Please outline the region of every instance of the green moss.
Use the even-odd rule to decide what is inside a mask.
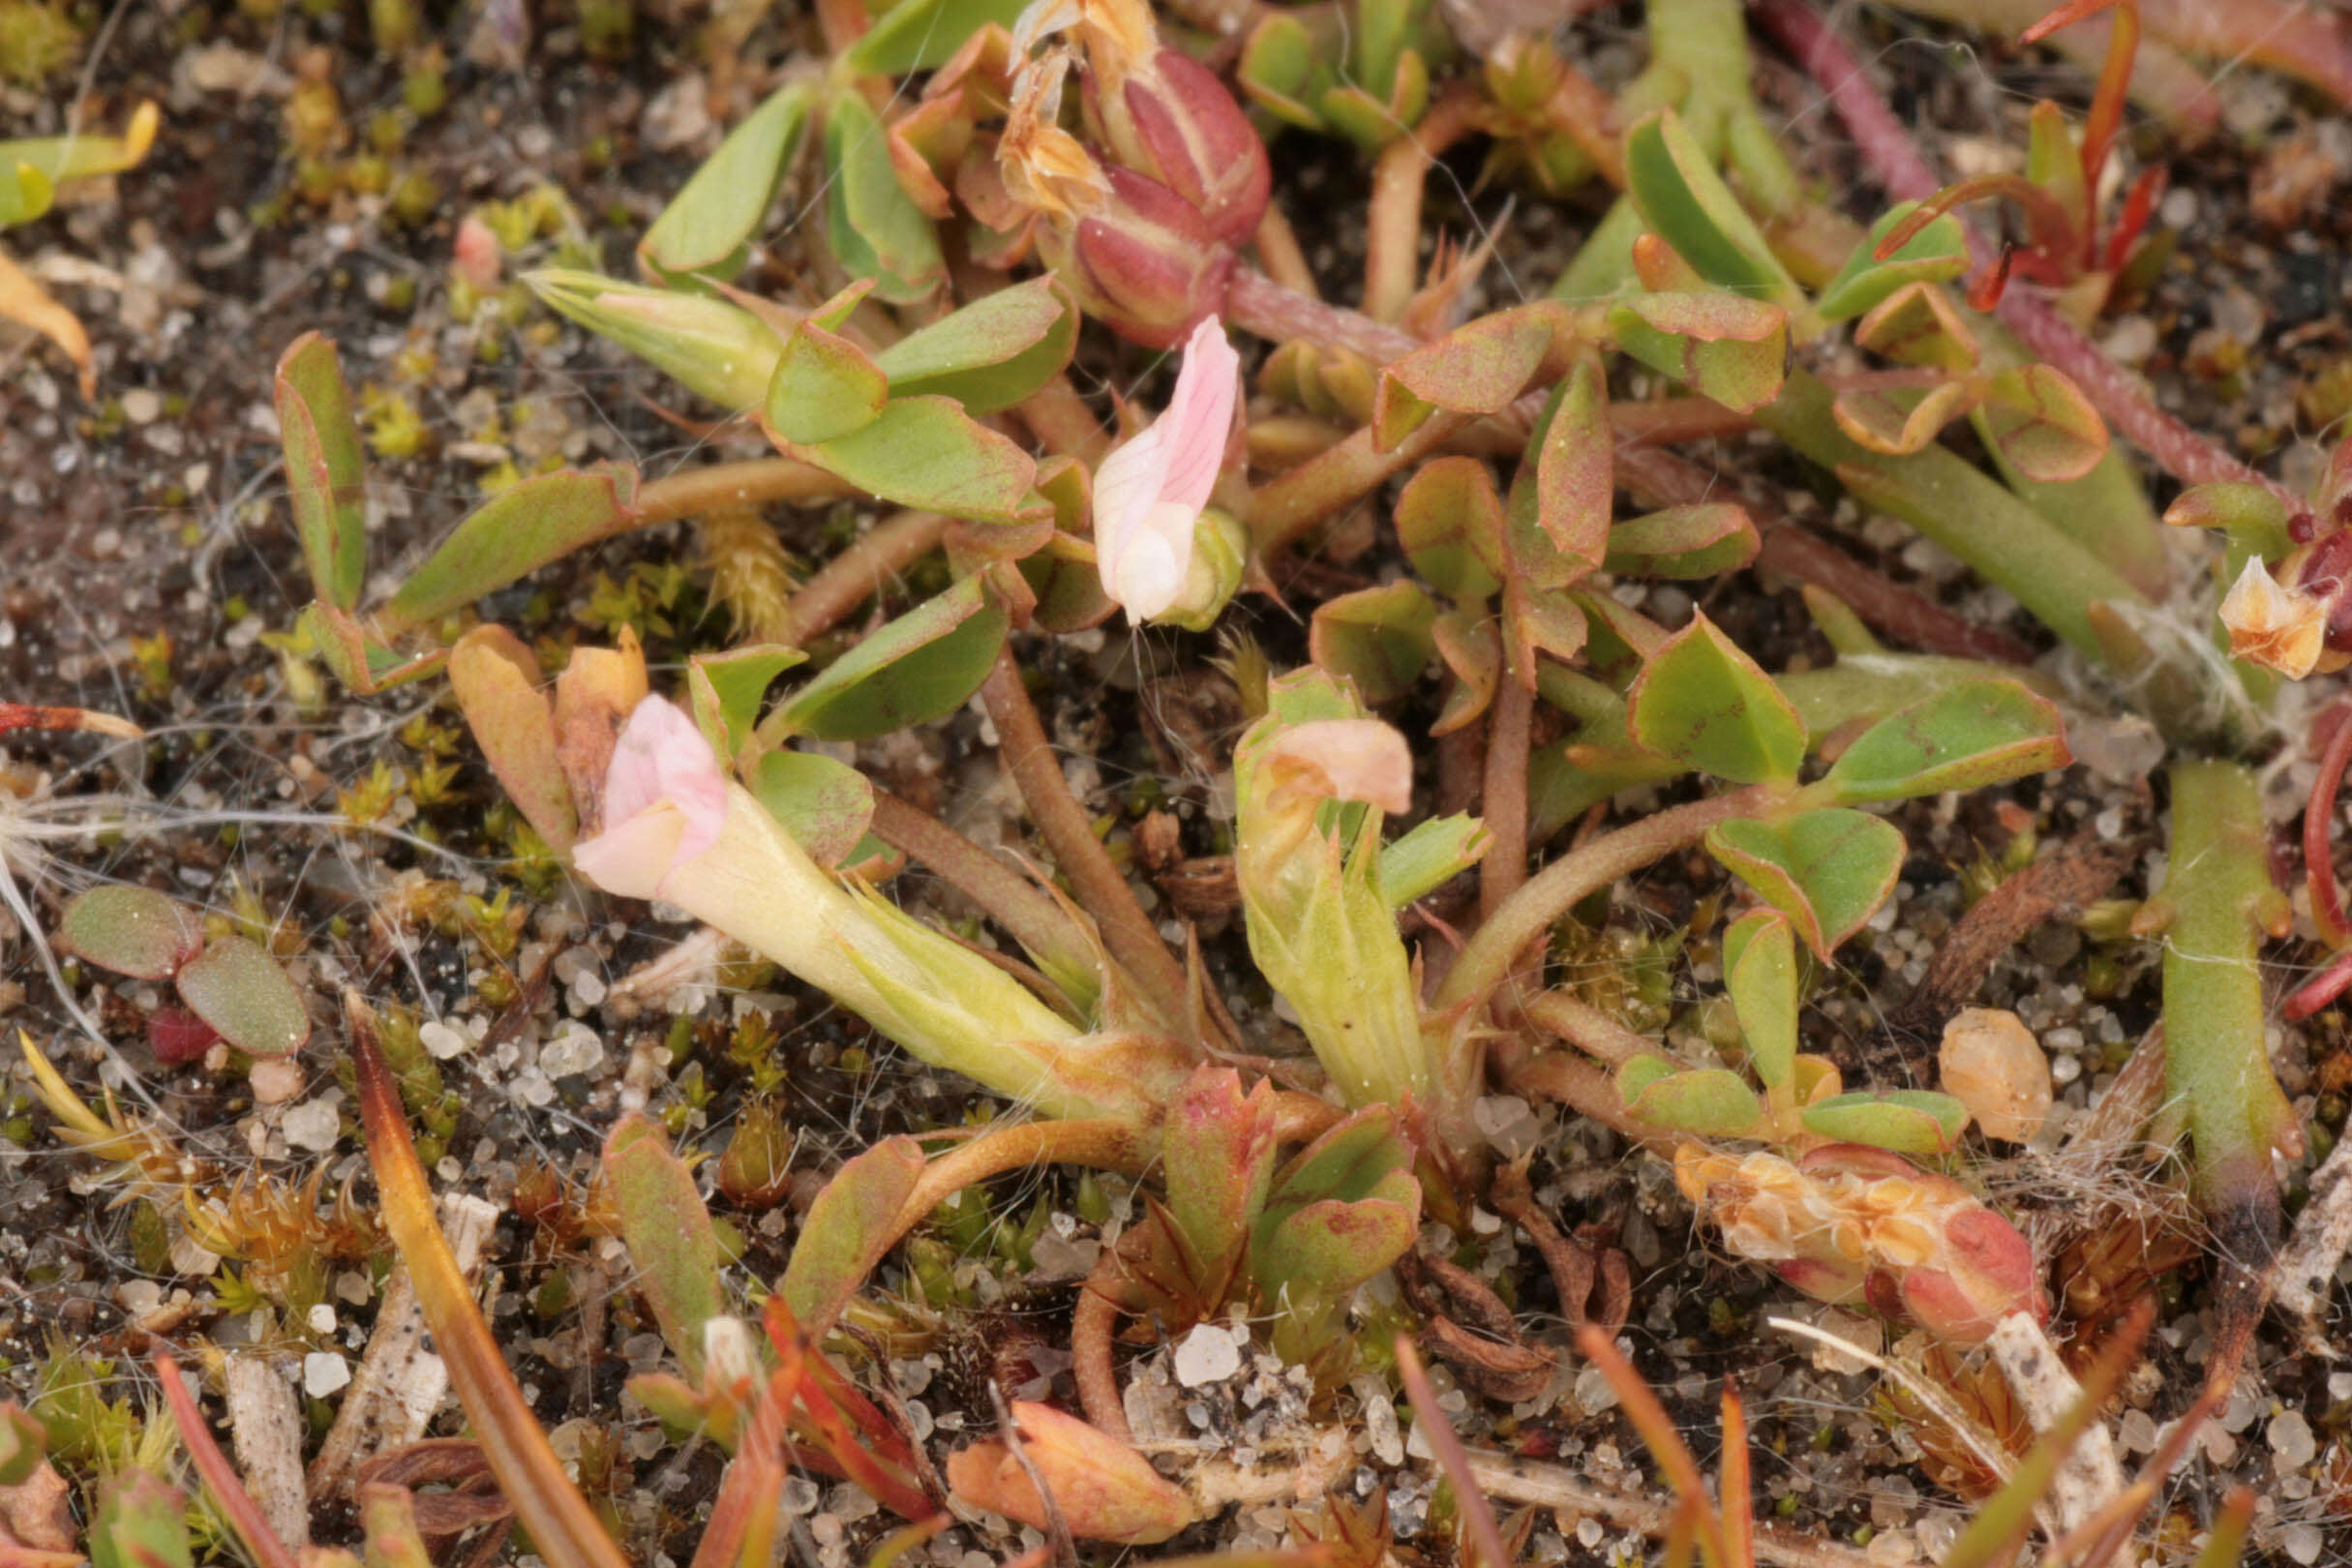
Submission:
[[[79,58],[84,41],[83,31],[71,16],[63,0],[0,0],[0,80],[21,88],[37,89],[71,70]]]

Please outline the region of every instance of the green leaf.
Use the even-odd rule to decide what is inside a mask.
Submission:
[[[124,885],[94,888],[75,896],[65,908],[52,941],[58,949],[110,972],[143,980],[158,980],[171,978],[202,946],[201,928],[188,911],[164,894],[146,888]]]
[[[1749,1135],[1762,1120],[1762,1106],[1753,1090],[1735,1073],[1726,1069],[1674,1070],[1655,1057],[1635,1057],[1620,1069],[1616,1085],[1630,1114],[1647,1123],[1703,1137],[1737,1137]]]
[[[1269,10],[1253,29],[1237,64],[1235,76],[1251,100],[1289,125],[1312,132],[1327,129],[1314,104],[1322,96],[1317,76],[1329,77],[1329,69],[1318,61],[1316,44],[1306,25],[1291,14]]]
[[[769,322],[736,305],[710,295],[631,283],[589,272],[567,269],[539,269],[523,274],[522,281],[549,307],[647,361],[688,389],[733,413],[760,407],[767,398],[783,342]]]
[[[499,784],[543,840],[559,855],[569,851],[577,837],[577,809],[561,762],[558,732],[539,664],[520,639],[501,625],[488,624],[469,629],[451,649],[447,674],[459,708]]]
[[[1863,389],[1839,391],[1832,404],[1831,414],[1839,429],[1859,445],[1883,455],[1908,456],[1925,449],[1948,422],[1969,410],[1976,395],[1967,383],[1956,378],[1926,389]]]
[[[879,498],[900,505],[982,522],[1012,525],[1028,521],[1026,502],[1036,479],[1036,462],[1010,439],[972,421],[957,404],[944,397],[927,396],[891,400],[875,420],[850,435],[810,445],[794,444],[790,452]]]
[[[0,144],[0,228],[35,221],[50,210],[54,200],[54,184],[43,170],[30,162],[9,155],[9,144]]]
[[[1416,583],[1402,578],[1389,584],[1339,595],[1316,608],[1310,623],[1310,657],[1320,667],[1351,681],[1365,704],[1375,706],[1401,698],[1415,688],[1433,652],[1432,630],[1437,613],[1435,604]]]
[[[1807,946],[1824,961],[1871,916],[1896,883],[1906,849],[1900,831],[1879,818],[1846,808],[1827,808],[1777,818],[1738,819],[1717,825],[1705,837],[1711,854],[1788,918]]]
[[[1988,383],[1982,408],[2001,455],[2027,478],[2045,483],[2061,483],[2084,477],[2108,450],[2108,433],[2095,407],[2072,380],[2051,366],[2037,363],[1996,372]]]
[[[1613,508],[1614,438],[1609,423],[1607,382],[1597,354],[1582,354],[1555,395],[1552,415],[1536,448],[1536,524],[1555,550],[1575,565],[1578,577],[1599,567],[1606,556]]]
[[[1744,506],[1727,503],[1704,503],[1665,509],[1619,523],[1611,528],[1605,566],[1610,573],[1689,581],[1711,577],[1747,566],[1760,547],[1760,537]]]
[[[1168,1108],[1162,1133],[1162,1175],[1170,1219],[1210,1278],[1219,1278],[1241,1252],[1271,1191],[1278,1150],[1273,1091],[1263,1080],[1247,1096],[1233,1069],[1204,1066],[1193,1073]]]
[[[1480,416],[1496,413],[1510,406],[1543,367],[1558,322],[1558,308],[1546,301],[1480,317],[1386,364],[1379,374],[1372,421],[1376,450],[1389,451],[1436,410]]]
[[[1380,894],[1392,908],[1400,911],[1479,862],[1492,846],[1492,837],[1478,818],[1459,814],[1427,820],[1382,848],[1378,864]]]
[[[298,1051],[310,1035],[311,1022],[301,997],[276,959],[255,943],[234,935],[214,939],[179,970],[174,983],[189,1009],[230,1044],[256,1057],[286,1056]]]
[[[2296,548],[2289,530],[2293,516],[2284,499],[2267,486],[2248,481],[2213,483],[2185,490],[2164,512],[2163,521],[2171,526],[2225,528],[2235,544],[2274,563]]]
[[[1013,406],[1033,395],[1068,365],[1075,345],[1080,315],[1065,285],[1047,275],[987,295],[932,324],[915,331],[876,355],[873,363],[887,375],[891,397],[935,394],[952,398],[976,418]]]
[[[809,1208],[777,1291],[811,1342],[821,1342],[845,1306],[902,1233],[896,1219],[926,1165],[920,1147],[913,1138],[894,1134],[853,1158],[828,1182]]]
[[[1944,689],[1880,721],[1852,742],[1829,769],[1827,780],[1843,802],[1882,801],[1980,787],[2066,766],[2071,760],[2057,707],[2014,680],[1979,678]]]
[[[46,1433],[41,1422],[13,1402],[0,1400],[0,1488],[17,1487],[27,1482],[45,1461]]]
[[[703,1362],[703,1325],[725,1310],[717,1236],[691,1171],[668,1147],[659,1128],[640,1113],[629,1113],[615,1127],[605,1146],[604,1165],[619,1219],[621,1238],[637,1274],[633,1283],[650,1305],[663,1339],[684,1366],[689,1378],[700,1378]]]
[[[1804,757],[1807,736],[1795,710],[1764,672],[1702,613],[1646,660],[1629,694],[1631,736],[1641,746],[1714,776],[1742,783],[1794,778]]]
[[[413,626],[472,602],[563,556],[636,526],[637,469],[627,465],[598,464],[585,470],[566,470],[524,480],[506,489],[466,519],[394,595],[378,620],[387,627]]]
[[[770,739],[806,733],[828,740],[864,739],[940,718],[961,707],[981,684],[998,654],[1010,624],[1006,610],[989,600],[979,578],[967,578],[939,595],[876,630],[784,703],[770,721],[774,732],[762,735]]]
[[[934,226],[897,182],[883,126],[856,89],[847,87],[834,93],[828,105],[824,139],[828,213],[827,241],[835,257],[853,277],[873,279],[878,297],[894,304],[915,303],[931,295],[945,275]]]
[[[445,650],[433,649],[411,658],[404,656],[377,639],[350,614],[317,599],[311,601],[297,618],[298,634],[311,644],[338,679],[356,694],[370,695],[438,673],[446,660]]]
[[[1692,389],[1736,412],[1752,412],[1776,399],[1786,376],[1789,358],[1789,317],[1780,307],[1734,294],[1669,292],[1635,295],[1610,308],[1606,321],[1616,347],[1643,364],[1689,385]]]
[[[795,444],[814,444],[848,437],[868,427],[883,414],[890,391],[885,374],[857,346],[809,320],[800,321],[785,342],[767,393],[765,407],[768,424],[776,435]]]
[[[1798,1041],[1799,974],[1791,927],[1786,918],[1774,911],[1753,911],[1737,920],[1725,933],[1723,951],[1725,980],[1752,1065],[1768,1089],[1778,1090],[1792,1082]]]
[[[656,274],[705,273],[726,279],[735,276],[800,143],[811,105],[812,89],[806,81],[793,81],[776,90],[729,135],[695,171],[641,239],[639,259]]]
[[[91,1568],[192,1568],[193,1556],[189,1540],[185,1498],[175,1487],[144,1468],[134,1467],[101,1481],[87,1544]]]
[[[1804,1108],[1799,1118],[1806,1131],[1843,1142],[1858,1143],[1915,1157],[1945,1154],[1956,1146],[1970,1117],[1966,1106],[1948,1095],[1925,1091],[1891,1091],[1875,1094],[1848,1094],[1830,1098]]]
[[[1010,29],[1024,8],[1027,0],[904,0],[882,16],[842,57],[843,63],[856,74],[896,76],[935,68],[947,62],[979,29],[991,23]]]
[[[1417,574],[1439,591],[1457,599],[1481,599],[1499,589],[1503,568],[1504,508],[1487,465],[1467,455],[1447,455],[1425,462],[1400,491],[1394,517],[1400,540]]]
[[[1627,135],[1624,149],[1628,192],[1648,226],[1705,279],[1734,292],[1776,302],[1794,311],[1803,308],[1803,293],[1774,256],[1761,230],[1715,170],[1702,146],[1674,111],[1669,108],[1636,125]]]
[[[1882,262],[1873,257],[1879,242],[1916,208],[1917,202],[1906,200],[1883,215],[1817,299],[1816,310],[1825,321],[1840,321],[1862,316],[1902,286],[1913,283],[1943,284],[1960,276],[1967,270],[1968,260],[1964,234],[1958,220],[1947,213],[1933,220]]]
[[[365,533],[365,458],[334,345],[317,332],[298,337],[282,357],[275,373],[275,396],[289,497],[316,597],[345,611],[355,609],[365,582],[367,548]]]
[[[1388,1267],[1411,1246],[1418,1227],[1420,1187],[1411,1174],[1411,1153],[1398,1132],[1394,1109],[1375,1104],[1357,1111],[1316,1140],[1279,1172],[1252,1234],[1249,1268],[1263,1289],[1325,1298],[1346,1292]]]
[[[1500,622],[1481,606],[1474,610],[1453,609],[1441,613],[1432,626],[1432,641],[1440,660],[1455,679],[1446,691],[1442,711],[1430,730],[1433,737],[1448,735],[1465,726],[1487,711],[1502,677],[1504,658]]]
[[[745,647],[723,653],[696,656],[688,664],[689,697],[695,720],[724,764],[737,759],[752,737],[767,691],[779,674],[805,661],[806,654],[797,648],[773,644]]]
[[[781,749],[761,756],[751,786],[752,793],[811,859],[829,870],[848,861],[866,834],[875,808],[871,783],[859,770],[823,754]]]

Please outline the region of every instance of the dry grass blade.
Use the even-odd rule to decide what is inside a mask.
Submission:
[[[1663,1471],[1670,1486],[1684,1506],[1697,1510],[1698,1545],[1709,1563],[1719,1565],[1731,1562],[1720,1519],[1707,1501],[1704,1480],[1696,1460],[1677,1433],[1672,1419],[1648,1385],[1617,1350],[1609,1336],[1596,1326],[1586,1325],[1577,1331],[1577,1347],[1609,1382],[1626,1415]]]
[[[414,1282],[418,1303],[501,1488],[551,1568],[628,1568],[623,1556],[572,1481],[532,1414],[436,1221],[433,1195],[407,1129],[397,1087],[376,1040],[374,1013],[354,990],[345,996],[363,1128],[386,1227]]]

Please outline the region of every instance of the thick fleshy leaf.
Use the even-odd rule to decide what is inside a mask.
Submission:
[[[2278,559],[2294,548],[2289,527],[2293,517],[2284,499],[2268,486],[2249,481],[2211,483],[2185,490],[2162,514],[2165,522],[2171,526],[2224,528],[2237,543],[2268,561]]]
[[[1479,818],[1457,814],[1425,821],[1382,848],[1378,867],[1380,893],[1392,908],[1401,910],[1482,860],[1493,841]]]
[[[94,888],[75,896],[66,907],[52,940],[58,949],[109,972],[151,980],[169,979],[201,948],[201,928],[187,910],[164,894],[146,888],[122,885]]]
[[[1606,556],[1613,505],[1614,437],[1609,423],[1606,378],[1596,354],[1581,355],[1557,393],[1536,455],[1536,524],[1557,552],[1578,567],[1577,576],[1599,567]]]
[[[1983,352],[1975,333],[1942,287],[1915,283],[1896,289],[1869,311],[1854,328],[1855,345],[1904,364],[1942,369],[1958,375],[1975,371]]]
[[[724,764],[734,763],[751,739],[769,687],[782,672],[804,662],[805,654],[797,648],[771,644],[740,648],[724,653],[697,656],[688,662],[689,698],[695,722]]]
[[[1630,1115],[1653,1125],[1703,1137],[1739,1137],[1751,1134],[1762,1120],[1762,1106],[1755,1093],[1739,1075],[1723,1068],[1678,1070],[1657,1057],[1635,1057],[1619,1070],[1616,1086]]]
[[[1746,566],[1754,558],[1761,540],[1745,507],[1728,503],[1704,503],[1665,509],[1619,523],[1611,528],[1605,566],[1611,573],[1674,580],[1704,579]]]
[[[772,721],[778,733],[768,739],[804,733],[829,740],[863,739],[940,718],[961,707],[979,687],[995,661],[1010,624],[1006,612],[988,598],[979,578],[969,578],[875,631],[785,702]]]
[[[1832,416],[1841,431],[1861,446],[1885,456],[1907,456],[1924,450],[1950,421],[1968,410],[1975,399],[1973,389],[1963,381],[1950,380],[1927,389],[1857,389],[1839,392],[1832,405]]]
[[[1035,596],[1034,624],[1063,636],[1099,625],[1118,612],[1119,606],[1102,589],[1099,565],[1091,541],[1058,529],[1036,551],[1020,558],[1016,566]]]
[[[1480,599],[1499,588],[1503,563],[1504,508],[1487,465],[1469,456],[1448,455],[1424,463],[1401,490],[1394,516],[1401,543],[1418,575],[1440,592],[1457,599]]]
[[[1896,883],[1906,850],[1902,834],[1888,823],[1860,811],[1832,807],[1777,818],[1737,819],[1717,825],[1705,837],[1709,852],[1790,920],[1793,928],[1824,961],[1872,915]]]
[[[301,997],[275,958],[257,945],[238,935],[213,939],[179,970],[174,983],[187,1007],[229,1043],[255,1057],[286,1056],[297,1051],[310,1036],[311,1021]]]
[[[1025,7],[1026,0],[905,0],[886,13],[841,58],[850,70],[861,75],[900,75],[944,65],[978,29],[992,23],[1010,29]]]
[[[1947,1153],[1956,1146],[1970,1119],[1966,1106],[1948,1095],[1927,1091],[1890,1091],[1885,1093],[1838,1095],[1803,1108],[1800,1119],[1805,1131],[1842,1142],[1856,1143],[1912,1156],[1932,1156]]]
[[[1863,315],[1898,288],[1913,283],[1940,284],[1951,281],[1967,271],[1968,259],[1964,234],[1958,220],[1947,213],[1937,217],[1883,261],[1875,259],[1876,245],[1918,205],[1909,201],[1900,203],[1884,215],[1819,296],[1815,308],[1826,321],[1841,321]]]
[[[1327,129],[1314,105],[1322,95],[1318,76],[1327,79],[1331,72],[1317,60],[1317,45],[1306,25],[1295,15],[1276,10],[1263,14],[1244,46],[1236,68],[1236,77],[1251,100],[1285,123],[1311,132]]]
[[[1343,1294],[1389,1266],[1411,1246],[1418,1227],[1420,1190],[1411,1173],[1411,1151],[1398,1133],[1394,1109],[1375,1104],[1358,1111],[1317,1139],[1279,1172],[1252,1235],[1249,1268],[1263,1289],[1330,1298]]]
[[[1628,696],[1632,739],[1648,749],[1714,776],[1742,783],[1794,778],[1803,759],[1807,738],[1801,719],[1768,677],[1702,613],[1646,660]]]
[[[874,364],[886,374],[892,397],[936,394],[952,398],[976,418],[1014,405],[1031,396],[1068,365],[1076,341],[1079,313],[1066,286],[1047,275],[986,296],[902,339],[874,356]]]
[[[298,338],[282,355],[275,377],[275,404],[280,425],[288,493],[316,597],[345,611],[355,609],[364,585],[367,561],[365,458],[333,342],[313,331]]]
[[[824,134],[829,248],[852,277],[873,279],[876,296],[894,304],[914,303],[930,295],[940,283],[945,271],[933,225],[898,183],[883,127],[861,96],[854,88],[836,92],[829,101]]]
[[[1389,362],[1380,372],[1372,423],[1376,450],[1389,451],[1436,410],[1481,416],[1495,413],[1512,404],[1543,366],[1558,323],[1558,308],[1545,302],[1479,317],[1436,341]]]
[[[1803,308],[1803,294],[1773,255],[1761,230],[1718,174],[1704,148],[1674,110],[1669,109],[1643,121],[1627,133],[1624,149],[1627,189],[1647,226],[1705,279],[1734,292],[1778,303],[1794,310]]]
[[[704,1324],[725,1310],[717,1236],[691,1171],[669,1148],[659,1128],[640,1113],[625,1115],[609,1135],[604,1154],[604,1168],[619,1218],[621,1237],[635,1270],[634,1286],[650,1305],[663,1339],[693,1379],[702,1374]]]
[[[879,498],[905,506],[985,523],[1017,524],[1028,520],[1027,500],[1038,474],[1034,459],[1010,439],[973,421],[956,403],[944,397],[924,396],[890,400],[879,417],[853,434],[816,444],[793,446],[792,453]]]
[[[769,426],[780,438],[799,445],[826,442],[864,430],[883,414],[890,391],[886,374],[853,343],[805,319],[786,339],[764,404]]]
[[[766,216],[777,187],[799,148],[814,96],[810,82],[793,80],[773,93],[727,136],[687,181],[645,234],[639,245],[639,259],[654,274],[704,273],[731,279],[740,267],[749,244]]]
[[[387,627],[416,625],[479,599],[557,558],[634,527],[638,473],[630,465],[598,464],[585,470],[565,470],[525,480],[506,489],[466,519],[395,594],[378,619]]]
[[[2108,448],[2108,433],[2095,407],[2071,379],[2051,366],[2037,363],[2000,371],[1990,378],[1982,407],[1995,442],[2005,459],[2028,478],[2048,484],[2080,479],[2096,466]]]
[[[1989,785],[2066,766],[2071,760],[2059,711],[2051,702],[2013,680],[1984,678],[1949,687],[1882,720],[1854,740],[1840,755],[1826,776],[1842,800],[1852,803],[1896,799]]]
[[[812,859],[829,870],[848,861],[865,836],[875,808],[871,783],[859,770],[821,753],[774,750],[760,758],[751,785],[752,793]]]
[[[1754,911],[1734,921],[1726,931],[1722,952],[1725,980],[1750,1060],[1760,1080],[1775,1091],[1792,1083],[1798,1041],[1799,975],[1792,930],[1786,918],[1775,911]]]
[[[926,1162],[914,1138],[894,1134],[852,1159],[827,1183],[810,1207],[777,1291],[806,1333],[820,1343],[838,1314],[901,1234],[894,1221],[918,1183]]]
[[[1774,400],[1785,377],[1789,359],[1789,317],[1779,306],[1734,294],[1709,293],[1638,294],[1611,308],[1607,321],[1617,349],[1736,412],[1751,412]]]
[[[538,661],[512,632],[493,623],[472,628],[451,648],[447,672],[456,700],[496,778],[540,837],[559,855],[568,851],[579,834],[576,804],[561,762],[558,731]]]
[[[1390,584],[1342,594],[1317,607],[1310,623],[1310,654],[1316,665],[1352,682],[1364,703],[1375,706],[1405,696],[1416,686],[1433,652],[1432,630],[1437,613],[1435,604],[1416,583],[1402,578]]]

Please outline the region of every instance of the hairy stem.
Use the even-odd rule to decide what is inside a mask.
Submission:
[[[1115,1374],[1114,1339],[1119,1316],[1139,1305],[1139,1295],[1125,1275],[1114,1250],[1106,1247],[1080,1290],[1073,1312],[1070,1336],[1073,1370],[1082,1408],[1090,1424],[1127,1443],[1134,1441]]]
[[[1474,128],[1482,106],[1481,95],[1466,81],[1443,94],[1410,135],[1397,138],[1382,151],[1376,163],[1367,223],[1363,313],[1377,321],[1394,323],[1401,317],[1416,289],[1423,198],[1428,172],[1441,156]]]
[[[799,502],[833,499],[852,494],[849,485],[832,475],[795,459],[776,457],[685,468],[641,486],[629,527],[645,527],[725,507],[750,506],[769,501]]]
[[[1525,683],[1510,673],[1498,684],[1489,721],[1482,791],[1483,822],[1493,841],[1480,863],[1480,908],[1482,920],[1489,918],[1526,881],[1529,747],[1534,695],[1531,670]]]
[[[1270,199],[1252,238],[1252,245],[1267,275],[1280,286],[1310,299],[1319,299],[1319,288],[1294,230],[1278,202]]]
[[[881,591],[885,586],[939,545],[951,521],[936,512],[902,511],[883,520],[809,577],[788,602],[785,618],[791,643],[804,643],[830,628]]]

